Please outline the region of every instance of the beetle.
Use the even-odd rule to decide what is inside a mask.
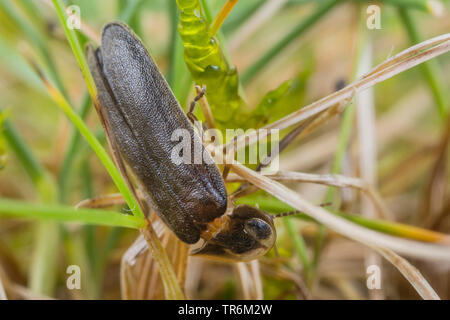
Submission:
[[[91,44],[87,46],[86,53],[89,67],[98,91],[98,100],[100,107],[99,116],[108,128],[121,157],[128,166],[146,200],[161,219],[180,240],[188,244],[197,243],[200,239],[204,240],[203,246],[191,253],[193,254],[235,261],[250,261],[266,253],[275,244],[276,232],[272,218],[262,210],[246,205],[233,206],[229,203],[223,178],[217,166],[203,146],[199,137],[152,58],[140,40],[128,26],[120,22],[112,22],[103,27],[100,47],[95,50]],[[200,144],[205,158],[202,163],[174,163],[170,158],[172,150],[178,142],[171,139],[173,132],[178,129],[188,130],[191,145]]]

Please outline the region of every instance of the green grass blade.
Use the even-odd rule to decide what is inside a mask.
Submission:
[[[88,67],[88,65],[84,55],[84,51],[81,47],[75,30],[71,29],[66,22],[68,19],[64,6],[61,0],[51,0],[55,8],[62,25],[70,46],[74,54],[75,58],[79,65],[86,83],[89,93],[95,100],[97,96],[97,92],[93,78]]]
[[[182,106],[187,105],[187,100],[192,83],[192,79],[184,61],[184,51],[183,44],[177,30],[179,16],[177,6],[175,1],[167,1],[170,20],[171,32],[171,38],[169,51],[170,65],[167,77],[167,80],[175,96]]]
[[[57,255],[59,246],[60,234],[58,224],[53,221],[44,221],[40,220],[35,226],[35,232],[29,280],[29,286],[32,291],[44,294],[51,297],[54,293],[57,277]],[[2,205],[4,200],[0,200],[0,212],[2,209]],[[9,204],[5,205],[9,208]],[[9,209],[14,209],[10,207]]]
[[[61,79],[51,56],[48,48],[47,43],[40,33],[36,31],[35,27],[29,23],[26,19],[23,18],[18,14],[9,1],[0,0],[0,7],[11,17],[14,22],[24,33],[32,43],[36,46],[40,53],[48,69],[50,77],[55,83],[59,90],[67,97],[67,94],[63,85]]]
[[[396,6],[400,8],[411,9],[416,9],[430,13],[434,12],[433,11],[433,7],[432,2],[435,0],[384,0],[383,2],[390,5]],[[363,0],[358,0],[361,1]]]
[[[310,28],[335,6],[340,2],[337,0],[325,0],[320,2],[316,10],[309,16],[305,19],[300,22],[294,29],[285,36],[244,72],[241,79],[244,85],[250,82],[271,60],[281,52],[284,48],[296,38],[305,32]]]
[[[294,222],[294,217],[286,217],[282,219],[297,253],[302,263],[303,267],[304,274],[307,280],[309,279],[310,271],[310,259],[308,256],[307,248],[303,238],[301,234],[295,229]]]
[[[68,200],[69,192],[69,186],[71,179],[71,173],[73,170],[73,166],[76,156],[79,151],[81,143],[81,136],[77,128],[73,128],[71,135],[70,141],[64,156],[58,178],[58,183],[60,191],[59,194],[59,202],[64,203]],[[87,115],[90,108],[91,102],[89,95],[85,94],[82,101],[81,107],[79,111],[80,117],[83,119],[85,119]]]
[[[31,88],[41,93],[45,93],[45,88],[42,83],[24,59],[13,45],[2,36],[2,33],[0,33],[0,54],[1,58],[0,60],[1,66],[7,70],[18,79]]]
[[[364,217],[360,215],[349,214],[343,213],[336,213],[346,219],[368,228],[372,230],[379,231],[388,234],[401,237],[422,241],[430,242],[435,243],[443,242],[449,243],[450,236],[445,234],[401,223],[400,223],[378,219],[369,219]]]
[[[3,135],[11,148],[30,177],[38,192],[42,201],[47,202],[55,202],[57,191],[54,181],[48,173],[42,166],[33,154],[31,150],[26,144],[21,136],[9,121],[5,120],[3,124]]]
[[[441,72],[442,69],[437,59],[433,59],[422,64],[420,67],[425,78],[432,93],[442,119],[446,120],[448,115],[450,106],[450,99],[448,92],[444,86],[445,81]],[[412,45],[419,43],[421,38],[417,26],[417,22],[415,22],[410,10],[403,8],[399,8],[399,13]]]
[[[234,14],[230,15],[225,22],[221,30],[222,30],[225,35],[232,33],[236,30],[255,12],[266,2],[264,0],[260,0],[248,6],[244,1],[239,1],[234,10]],[[240,5],[245,5],[244,9],[240,9]]]
[[[39,221],[35,226],[35,238],[33,244],[33,254],[30,269],[29,285],[32,290],[49,296],[53,295],[56,282],[56,276],[57,260],[56,255],[59,245],[59,225],[53,221]],[[54,182],[49,173],[44,169],[20,135],[8,121],[5,121],[3,129],[3,135],[30,177],[42,201],[46,203],[52,203],[56,202],[57,196],[57,190]]]
[[[141,228],[145,226],[144,220],[131,215],[127,215],[112,211],[108,211],[95,209],[77,209],[67,206],[52,204],[44,204],[28,203],[14,200],[4,199],[0,199],[0,215],[11,217],[45,220],[49,220],[63,222],[75,222],[87,224],[91,224],[109,226],[117,226],[135,229]]]
[[[129,25],[130,21],[137,12],[139,8],[143,1],[144,0],[126,0],[125,4],[123,9],[119,15],[119,20],[124,22],[125,23]]]
[[[111,177],[116,186],[122,194],[125,200],[131,209],[134,215],[140,218],[144,218],[144,215],[125,182],[106,151],[78,114],[74,110],[60,92],[48,82],[45,83],[51,96],[58,105],[64,112],[66,115],[77,128],[81,134],[92,148]]]
[[[80,117],[75,113],[73,109],[67,101],[48,81],[46,85],[50,94],[91,146],[101,161],[132,211],[138,217],[143,218],[144,214],[138,204],[113,162],[105,150]],[[52,0],[58,14],[60,21],[63,26],[65,33],[73,52],[83,74],[91,98],[95,101],[97,100],[97,91],[91,74],[76,34],[74,30],[70,29],[66,23],[67,17],[64,6],[60,0]]]

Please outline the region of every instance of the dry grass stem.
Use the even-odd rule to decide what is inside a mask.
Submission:
[[[314,115],[324,111],[346,100],[351,99],[352,96],[400,73],[447,52],[450,51],[450,32],[423,42],[405,50],[383,63],[376,67],[369,73],[363,77],[342,89],[327,96],[313,103],[294,112],[287,116],[264,127],[263,130],[259,129],[248,134],[241,135],[224,145],[218,146],[216,152],[218,153],[226,151],[229,154],[235,152],[234,145],[241,147],[254,143],[270,134],[270,129],[284,129],[289,127]]]
[[[0,300],[7,300],[7,296],[3,285],[2,277],[0,275]]]
[[[424,198],[419,216],[425,227],[431,227],[438,218],[440,213],[444,211],[445,207],[447,186],[447,170],[448,172],[447,163],[448,152],[450,141],[450,117],[439,142],[438,154],[437,158],[431,170],[431,173],[424,191]]]
[[[314,299],[310,291],[305,283],[303,279],[298,272],[294,272],[283,266],[276,268],[271,264],[262,263],[262,271],[264,275],[287,280],[294,282],[297,288],[296,295],[298,299],[307,300]]]
[[[229,164],[235,173],[243,177],[256,186],[271,194],[287,204],[298,210],[307,214],[311,217],[320,222],[329,228],[347,237],[367,245],[373,245],[391,249],[397,252],[413,257],[434,260],[450,261],[450,253],[449,246],[424,243],[399,238],[387,235],[361,227],[340,217],[335,215],[320,207],[312,204],[305,200],[300,195],[281,184],[257,173],[236,162]]]
[[[236,263],[236,267],[239,277],[241,285],[243,295],[244,299],[249,300],[263,300],[262,282],[259,267],[259,261],[255,260],[249,263],[241,262]]]
[[[320,184],[342,188],[353,188],[362,191],[370,198],[381,217],[386,218],[392,217],[392,215],[387,208],[379,195],[374,188],[361,179],[357,178],[349,177],[337,174],[315,174],[296,172],[284,171],[280,171],[275,174],[267,176],[276,181],[293,182],[304,182]],[[228,182],[243,182],[248,180],[235,174],[230,174],[227,179]]]
[[[393,141],[403,135],[420,121],[431,105],[431,100],[425,88],[421,87],[413,87],[411,91],[388,111],[377,119],[376,128],[376,139],[378,144],[379,152],[381,152]],[[283,168],[287,170],[306,170],[320,165],[329,160],[336,148],[338,135],[335,128],[331,128],[318,137],[304,143],[293,151],[287,154],[281,159]],[[303,154],[307,152],[308,156],[302,157],[300,162],[298,154]]]
[[[243,262],[240,262],[236,263],[236,268],[238,273],[242,291],[243,297],[243,299],[248,300],[252,299],[252,293],[251,295],[252,287],[252,281],[250,273],[245,263]]]
[[[87,37],[93,41],[97,44],[101,43],[101,37],[99,33],[82,19],[80,17],[80,31]],[[42,0],[42,2],[53,9],[54,9],[54,7],[51,1],[52,0]]]
[[[255,299],[258,300],[264,300],[262,281],[260,270],[260,265],[258,260],[254,260],[250,262],[250,264],[251,274],[253,278],[254,294]]]
[[[207,100],[206,95],[203,95],[203,96],[199,101],[203,114],[205,118],[206,123],[210,129],[215,128],[215,124],[214,117],[212,113],[211,109]],[[201,93],[203,89],[199,86],[195,86],[196,92],[197,95],[201,94]]]
[[[440,298],[434,290],[423,276],[418,269],[417,269],[412,265],[405,259],[395,253],[391,250],[385,248],[377,247],[372,247],[395,266],[414,288],[421,297],[426,300],[440,300]]]
[[[140,235],[122,257],[120,271],[121,293],[123,299],[164,299],[164,292],[157,264],[150,253],[149,247],[143,235]],[[160,220],[154,216],[153,227],[165,250],[170,253],[171,263],[175,268],[179,283],[183,284],[185,280],[185,275],[188,246],[179,241],[172,232],[170,232]]]
[[[367,185],[376,186],[377,148],[375,128],[376,119],[375,118],[375,108],[373,87],[371,87],[355,96],[356,104],[356,113],[359,154],[358,152],[359,171],[361,178]],[[362,195],[361,200],[361,214],[369,218],[384,217],[383,212],[376,209],[376,204],[370,196]],[[362,52],[358,70],[360,75],[368,72],[372,66],[372,46],[369,38]],[[367,250],[365,256],[365,264],[366,268],[371,265],[376,265],[382,267],[380,256],[371,250]],[[369,298],[379,300],[384,299],[384,293],[382,289],[380,290],[369,290]]]

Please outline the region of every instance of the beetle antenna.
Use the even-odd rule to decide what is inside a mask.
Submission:
[[[276,214],[270,216],[273,218],[279,218],[299,214],[302,212],[298,210],[294,210],[296,211],[292,211]],[[325,207],[330,205],[333,203],[329,202],[324,203],[320,204],[321,207]]]
[[[270,216],[273,218],[279,218],[288,216],[295,215],[300,213],[300,211],[296,210],[297,211],[293,211],[281,213],[273,215]]]

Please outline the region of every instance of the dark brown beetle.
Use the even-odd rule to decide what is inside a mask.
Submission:
[[[102,117],[110,129],[120,154],[134,175],[147,200],[159,216],[181,241],[192,245],[203,238],[204,246],[192,253],[237,261],[249,261],[266,253],[274,244],[276,237],[276,231],[271,217],[261,210],[245,205],[227,208],[227,197],[224,181],[217,166],[201,144],[200,140],[155,63],[141,42],[131,29],[120,22],[108,23],[103,29],[101,47],[95,50],[89,45],[87,49],[88,62],[97,88]],[[178,142],[171,139],[173,132],[181,128],[190,133],[192,145],[200,143],[202,154],[208,158],[200,164],[173,163],[170,157],[173,149]]]

